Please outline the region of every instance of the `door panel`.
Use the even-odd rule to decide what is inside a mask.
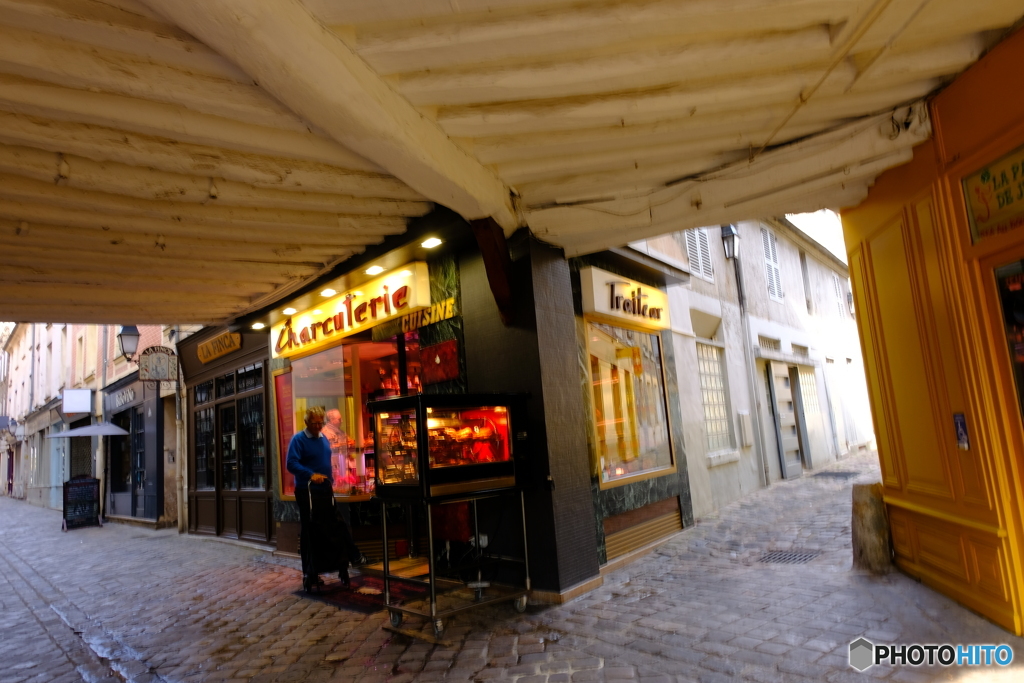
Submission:
[[[800,437],[796,415],[795,399],[790,374],[790,369],[787,365],[776,362],[767,362],[766,366],[769,386],[771,392],[782,476],[787,479],[801,476],[803,467],[800,444]]]

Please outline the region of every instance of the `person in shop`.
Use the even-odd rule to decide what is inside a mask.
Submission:
[[[295,495],[300,517],[300,552],[304,585],[310,585],[319,581],[319,576],[312,576],[309,555],[310,542],[309,538],[310,508],[309,484],[330,484],[332,477],[332,456],[330,442],[322,433],[325,423],[325,415],[323,407],[313,407],[306,411],[304,417],[305,429],[294,435],[290,441],[286,462],[286,468],[295,478]],[[352,564],[356,566],[365,564],[370,561],[357,550],[348,532],[345,551],[349,556]]]

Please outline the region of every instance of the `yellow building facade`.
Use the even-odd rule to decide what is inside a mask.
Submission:
[[[877,436],[884,491],[898,567],[1020,636],[1024,622],[1024,486],[1024,422],[1024,70],[1024,31],[1016,31],[931,101],[932,139],[916,147],[912,162],[882,174],[863,203],[842,213],[853,290]],[[893,134],[904,123],[893,120]]]

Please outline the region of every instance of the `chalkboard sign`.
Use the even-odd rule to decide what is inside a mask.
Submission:
[[[65,532],[69,529],[89,526],[102,526],[99,517],[99,479],[86,477],[77,477],[63,483],[63,519],[62,528]]]

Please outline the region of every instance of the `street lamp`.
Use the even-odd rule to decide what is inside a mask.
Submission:
[[[738,238],[739,240],[738,230],[734,224],[721,225],[721,236],[725,253],[725,258],[730,261],[737,256]]]
[[[140,333],[137,327],[133,325],[121,325],[116,336],[118,346],[126,360],[131,361],[138,348]]]

